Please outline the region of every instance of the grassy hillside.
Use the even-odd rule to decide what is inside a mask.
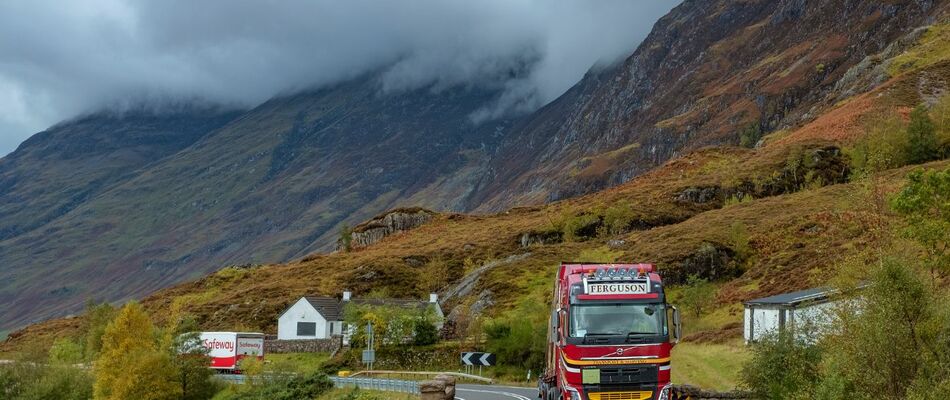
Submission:
[[[849,155],[875,131],[882,115],[896,115],[902,124],[911,108],[923,103],[933,106],[932,117],[946,147],[950,133],[946,92],[950,81],[950,61],[930,59],[944,42],[931,39],[945,29],[938,25],[901,56],[901,68],[887,70],[894,76],[871,92],[837,103],[807,124],[770,133],[758,148],[710,147],[686,154],[622,185],[588,195],[541,206],[516,208],[493,215],[438,214],[427,224],[354,251],[311,255],[287,264],[225,268],[204,278],[159,291],[142,300],[147,309],[160,323],[167,310],[181,310],[196,317],[203,329],[275,331],[277,315],[291,302],[304,294],[335,295],[348,288],[357,296],[373,294],[422,298],[432,291],[442,292],[446,312],[478,301],[489,305],[484,315],[495,318],[521,317],[521,303],[549,301],[552,277],[560,260],[655,262],[671,287],[671,297],[675,302],[682,293],[680,285],[693,275],[709,279],[715,287],[713,303],[699,316],[687,315],[685,321],[689,344],[677,350],[688,369],[680,368],[676,378],[721,389],[733,386],[738,358],[732,359],[741,329],[742,301],[826,283],[841,262],[859,260],[882,243],[884,232],[900,221],[887,207],[887,198],[904,183],[908,172],[916,168],[943,169],[950,167],[949,161],[854,172]],[[78,330],[81,318],[66,318],[38,324],[12,334],[0,350],[12,351],[32,343],[44,343]],[[471,290],[455,290],[460,281],[472,281]]]

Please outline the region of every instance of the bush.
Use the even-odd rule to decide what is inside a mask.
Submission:
[[[635,212],[629,203],[621,201],[605,209],[603,215],[602,236],[623,234],[628,231],[636,216]]]
[[[0,366],[0,399],[21,400],[43,400],[48,399],[83,400],[92,398],[93,384],[92,376],[84,370],[69,366],[54,366],[24,362]]]
[[[115,308],[107,303],[97,303],[90,301],[87,302],[85,312],[83,316],[81,328],[84,359],[87,361],[95,360],[99,355],[102,344],[102,337],[108,324],[112,321],[115,316],[116,312]]]
[[[485,326],[486,344],[488,351],[495,354],[499,365],[512,366],[536,371],[540,370],[544,363],[547,340],[547,310],[542,303],[525,299],[509,317],[490,322]]]
[[[749,233],[744,223],[736,221],[730,227],[730,241],[738,262],[744,262],[750,259],[752,255]]]
[[[83,358],[83,352],[82,348],[79,344],[68,338],[60,338],[55,341],[49,351],[49,360],[50,364],[58,365],[59,364],[74,364],[82,362]]]
[[[905,124],[901,117],[895,113],[888,113],[875,118],[865,126],[865,136],[846,152],[850,158],[851,168],[856,174],[868,174],[907,165]]]
[[[950,235],[950,168],[942,171],[914,171],[909,174],[907,183],[898,194],[891,199],[891,205],[895,211],[902,215],[907,223],[903,234],[919,243],[927,252],[926,262],[931,271],[933,280],[938,272],[947,272],[950,268],[950,244],[947,239]]]
[[[752,148],[758,143],[762,136],[762,131],[760,125],[757,123],[749,123],[740,133],[740,143],[739,143],[741,147]]]
[[[683,289],[680,301],[686,310],[689,310],[694,317],[701,317],[707,306],[711,306],[715,298],[716,292],[715,286],[706,279],[701,278],[695,274],[689,276]]]
[[[918,164],[936,159],[938,155],[938,144],[934,125],[927,113],[927,110],[922,104],[913,110],[910,116],[910,123],[907,129],[907,138],[906,151],[908,162],[914,164]]]
[[[593,214],[584,213],[579,215],[565,217],[562,224],[563,228],[562,232],[564,241],[569,242],[575,242],[595,237],[598,229],[602,224],[601,218]]]
[[[933,387],[950,378],[950,316],[947,299],[918,272],[912,263],[886,257],[873,271],[868,288],[862,291],[862,301],[844,305],[837,315],[839,331],[827,339],[830,360],[838,368],[827,372],[826,378],[840,379],[847,383],[850,398],[865,399],[879,398],[892,399],[905,399],[912,387]]]
[[[785,399],[802,397],[804,391],[813,386],[820,378],[818,366],[823,356],[819,347],[799,339],[787,332],[764,337],[751,346],[752,358],[741,370],[740,377],[742,384],[759,399]]]
[[[313,399],[327,392],[333,388],[333,383],[324,373],[313,372],[308,374],[279,379],[269,379],[256,385],[234,386],[216,396],[215,399],[224,400],[256,400],[260,399],[279,400]]]
[[[438,340],[438,331],[435,325],[424,319],[420,319],[415,321],[414,327],[413,344],[417,346],[422,346],[435,344]]]

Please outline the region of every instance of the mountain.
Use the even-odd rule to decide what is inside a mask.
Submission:
[[[469,115],[488,104],[499,92],[468,87],[422,89],[381,94],[379,81],[370,75],[326,88],[277,98],[248,111],[223,115],[201,112],[209,122],[174,113],[113,115],[100,113],[62,124],[31,138],[2,162],[4,196],[0,250],[0,319],[3,329],[75,310],[89,297],[112,300],[132,298],[168,285],[207,274],[225,264],[242,264],[289,260],[319,249],[332,248],[343,220],[360,221],[416,195],[421,205],[442,209],[464,209],[469,185],[465,171],[478,163],[506,131],[507,120],[475,125]]]
[[[178,117],[163,113],[112,116],[106,112],[62,124],[36,136],[0,162],[2,174],[3,202],[0,207],[0,330],[76,311],[86,299],[123,300],[201,276],[225,266],[291,261],[333,247],[342,229],[396,207],[422,207],[445,212],[492,212],[518,205],[537,205],[624,184],[621,197],[581,197],[576,208],[531,208],[529,219],[491,226],[486,235],[465,235],[463,230],[481,231],[461,222],[490,217],[445,215],[439,219],[461,223],[424,225],[399,253],[358,252],[353,255],[315,256],[291,268],[265,268],[248,275],[248,288],[228,286],[229,294],[263,301],[259,308],[249,307],[261,322],[285,293],[314,290],[332,294],[339,283],[365,289],[409,282],[417,292],[429,284],[405,277],[420,272],[407,266],[443,260],[455,270],[460,259],[496,260],[520,255],[520,243],[546,243],[558,236],[544,228],[565,213],[582,213],[622,198],[642,208],[633,225],[641,229],[682,223],[716,207],[741,188],[706,170],[698,180],[642,183],[640,176],[674,158],[707,146],[738,144],[741,131],[768,133],[779,143],[761,148],[762,155],[741,164],[742,151],[700,160],[708,168],[747,168],[739,183],[767,182],[759,197],[791,194],[784,188],[802,184],[798,175],[783,168],[794,144],[825,160],[824,183],[841,183],[843,162],[834,141],[856,132],[818,118],[844,112],[841,102],[881,87],[896,75],[887,62],[920,40],[923,25],[944,20],[947,1],[686,1],[657,23],[654,30],[631,56],[616,65],[594,69],[560,98],[528,116],[476,124],[470,116],[498,98],[502,89],[477,85],[382,92],[376,73],[326,87],[280,97],[246,111],[221,114],[204,123],[172,124]],[[127,157],[108,171],[66,159],[48,158],[31,147],[64,148],[95,165],[104,151],[117,159],[127,147],[124,131],[148,131],[149,124],[169,124],[162,131],[181,140]],[[574,244],[566,244],[529,263],[537,274],[555,258],[576,256]],[[911,87],[941,88],[942,71],[934,73]],[[672,202],[710,191],[718,203]],[[902,105],[925,95],[901,86]],[[673,255],[651,255],[677,264],[695,248]],[[481,249],[473,256],[446,249],[467,247]],[[653,173],[654,180],[668,179],[676,168]],[[56,179],[24,177],[48,170]],[[267,294],[248,293],[249,287],[270,290]],[[439,236],[450,225],[457,236]],[[856,118],[868,110],[850,107]],[[192,285],[164,293],[183,294]],[[23,198],[38,206],[19,207]],[[81,140],[89,135],[107,143]],[[510,306],[512,297],[497,300]]]
[[[739,143],[740,132],[749,128],[765,132],[800,126],[850,95],[867,91],[888,77],[876,76],[855,88],[845,75],[854,66],[879,53],[918,27],[932,22],[946,7],[946,1],[853,1],[849,0],[713,1],[687,0],[658,21],[650,34],[630,57],[612,68],[592,71],[566,94],[517,124],[493,158],[490,181],[475,199],[479,210],[500,210],[515,204],[537,203],[571,197],[625,182],[680,154],[706,146]]]

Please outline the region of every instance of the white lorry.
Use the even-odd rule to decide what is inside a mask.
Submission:
[[[210,368],[220,370],[224,372],[239,372],[238,365],[241,360],[246,357],[255,357],[262,361],[264,357],[264,335],[260,333],[230,332],[200,332],[199,337],[201,344],[206,348],[211,359]]]

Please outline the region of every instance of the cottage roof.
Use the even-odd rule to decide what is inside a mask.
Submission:
[[[328,321],[338,321],[342,320],[343,308],[339,299],[333,297],[313,296],[304,296],[303,298],[319,313]],[[293,305],[292,303],[285,311],[281,313],[281,316],[291,309]]]
[[[818,287],[794,292],[781,294],[752,300],[745,302],[746,305],[769,305],[796,306],[805,302],[812,302],[821,303],[826,302],[831,295],[837,292],[837,290],[829,287]]]
[[[326,297],[306,296],[305,299],[328,321],[338,321],[342,319],[343,310],[340,300],[332,297]]]

